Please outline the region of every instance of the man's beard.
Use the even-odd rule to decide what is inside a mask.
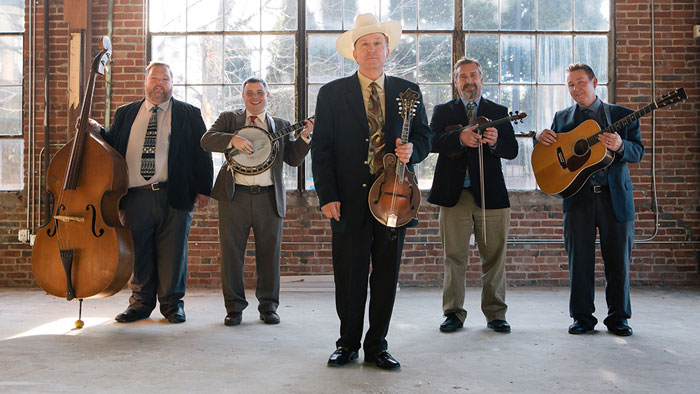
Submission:
[[[479,92],[475,84],[471,84],[473,85],[464,85],[461,90],[461,96],[466,99],[468,100],[472,100],[476,98],[478,96]],[[472,88],[472,91],[468,90],[468,88]]]

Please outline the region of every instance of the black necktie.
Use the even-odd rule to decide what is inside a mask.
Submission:
[[[148,181],[155,173],[155,152],[157,132],[157,114],[159,107],[154,105],[151,110],[152,113],[148,124],[144,141],[141,162],[141,168],[140,172],[144,179]]]

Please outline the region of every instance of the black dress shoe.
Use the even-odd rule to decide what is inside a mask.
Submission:
[[[269,312],[261,313],[260,316],[260,320],[263,320],[265,324],[279,324],[280,322],[280,318],[278,314],[274,311],[267,311]]]
[[[175,324],[182,323],[186,321],[186,316],[183,308],[182,307],[178,307],[174,312],[170,313],[167,317],[168,322],[171,323]]]
[[[632,336],[633,332],[632,328],[628,325],[627,321],[624,320],[617,322],[608,326],[608,331],[618,336]]]
[[[584,322],[580,320],[575,320],[573,324],[569,326],[568,331],[569,334],[577,335],[579,334],[583,334],[593,330],[594,328],[595,327],[591,325]]]
[[[328,366],[332,366],[337,367],[342,366],[358,358],[358,351],[352,351],[346,348],[342,347],[338,347],[331,355],[328,360]]]
[[[224,320],[224,324],[227,326],[236,326],[241,324],[242,320],[242,312],[232,312],[227,314]]]
[[[445,315],[446,319],[444,321],[440,326],[440,332],[454,332],[463,327],[463,322],[459,318],[456,313],[451,312]]]
[[[127,308],[123,313],[118,314],[115,318],[116,321],[122,323],[128,323],[144,319],[149,317],[150,313],[141,312],[131,308]]]
[[[400,363],[390,355],[388,351],[385,350],[373,355],[365,355],[365,363],[375,363],[377,367],[387,370],[395,370],[400,368]]]
[[[491,321],[487,323],[487,327],[497,332],[503,333],[507,333],[511,332],[511,328],[509,324],[504,320],[500,320],[496,319]]]

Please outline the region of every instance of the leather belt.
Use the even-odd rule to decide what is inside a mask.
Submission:
[[[252,194],[256,194],[265,193],[274,189],[273,185],[266,186],[252,185],[248,186],[250,185],[235,184],[235,190],[239,191],[238,190]]]
[[[149,190],[156,191],[162,189],[164,189],[167,185],[167,181],[165,182],[158,182],[146,185],[135,187],[129,188],[132,190]]]
[[[591,189],[594,194],[598,194],[603,192],[609,190],[609,187],[606,185],[595,185],[591,187]]]

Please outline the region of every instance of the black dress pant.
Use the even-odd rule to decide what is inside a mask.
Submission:
[[[336,307],[340,322],[340,336],[335,345],[356,351],[360,348],[367,295],[368,275],[370,290],[369,313],[369,328],[365,337],[363,347],[365,354],[374,354],[388,348],[386,337],[388,331],[396,292],[401,254],[405,235],[405,227],[395,229],[396,238],[391,239],[388,228],[380,223],[367,211],[361,227],[341,232],[334,231],[332,235],[332,251],[336,294]]]
[[[599,194],[594,192],[588,182],[579,193],[585,193],[585,202],[564,213],[564,227],[565,247],[568,255],[570,276],[570,316],[594,327],[598,320],[593,316],[594,311],[596,234],[597,228],[600,239],[600,246],[604,267],[606,283],[605,290],[608,312],[604,323],[609,326],[631,317],[631,310],[629,290],[629,263],[634,237],[634,221],[618,222],[612,208],[609,189],[605,186]]]
[[[160,311],[166,317],[184,305],[183,298],[186,290],[188,238],[192,215],[191,211],[176,209],[168,205],[167,188],[157,190],[146,190],[130,189],[125,198],[124,207],[120,211],[121,222],[131,231],[134,247],[134,264],[133,273],[129,283],[132,294],[129,300],[129,307],[147,315],[156,307],[156,298],[160,304]]]

